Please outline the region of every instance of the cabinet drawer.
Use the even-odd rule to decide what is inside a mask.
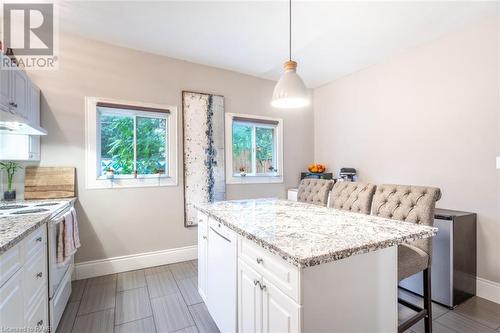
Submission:
[[[26,315],[25,321],[26,323],[26,327],[34,331],[39,332],[45,332],[45,331],[49,324],[48,321],[48,293],[46,289],[39,293],[34,301],[33,306],[30,311]]]
[[[300,272],[299,268],[290,264],[279,257],[260,247],[251,241],[240,236],[239,245],[239,257],[278,288],[285,294],[300,304]]]
[[[32,259],[25,264],[24,271],[24,275],[23,284],[25,295],[25,300],[24,304],[26,309],[31,308],[34,304],[34,303],[38,298],[41,289],[47,292],[48,287],[47,280],[47,264],[46,253],[45,249],[41,249],[33,255]]]
[[[23,260],[21,243],[18,243],[13,247],[6,252],[0,255],[0,287],[4,285],[9,279],[12,276],[21,268],[23,264]]]
[[[46,252],[47,237],[47,233],[46,228],[48,227],[44,224],[27,236],[24,241],[24,245],[26,256],[26,261],[30,261],[42,248]]]

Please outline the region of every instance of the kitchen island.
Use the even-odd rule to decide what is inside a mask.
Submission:
[[[397,244],[435,236],[436,228],[407,223],[366,215],[346,212],[290,201],[274,199],[231,201],[195,205],[198,210],[198,257],[199,291],[221,332],[397,332]]]

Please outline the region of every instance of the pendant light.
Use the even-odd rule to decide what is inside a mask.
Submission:
[[[273,107],[282,108],[298,108],[308,106],[310,102],[309,99],[309,95],[305,84],[296,72],[297,62],[293,61],[291,57],[292,41],[292,15],[291,0],[289,0],[289,60],[284,63],[284,72],[274,89],[271,104]]]

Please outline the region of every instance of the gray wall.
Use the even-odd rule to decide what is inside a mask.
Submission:
[[[315,161],[326,163],[336,168],[344,166],[356,167],[362,180],[378,183],[391,183],[433,185],[442,188],[442,198],[438,203],[438,207],[469,211],[478,213],[478,276],[500,283],[500,170],[495,169],[495,157],[500,156],[499,53],[499,21],[488,20],[433,42],[407,51],[381,63],[333,82],[314,91],[315,143]]]
[[[274,82],[223,70],[109,45],[74,36],[62,35],[60,49],[60,68],[56,71],[42,71],[28,73],[42,91],[42,126],[50,132],[42,141],[42,166],[77,166],[78,207],[82,246],[76,257],[77,262],[107,258],[192,245],[196,244],[196,228],[186,229],[183,225],[182,144],[182,131],[179,130],[179,186],[173,187],[91,190],[85,190],[85,139],[84,96],[93,96],[176,105],[181,110],[181,90],[208,92],[225,96],[226,112],[256,114],[284,118],[284,183],[268,185],[230,185],[227,189],[227,198],[284,197],[287,188],[296,186],[299,180],[299,174],[313,158],[313,118],[311,109],[293,110],[278,110],[270,107],[270,103]],[[182,124],[179,116],[179,129]]]

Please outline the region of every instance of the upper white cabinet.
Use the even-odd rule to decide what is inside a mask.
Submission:
[[[28,117],[31,112],[29,112],[29,102],[30,98],[28,91],[30,83],[28,78],[26,74],[23,70],[19,69],[13,69],[10,76],[11,78],[11,88],[10,93],[11,99],[10,106],[13,113],[29,121]]]
[[[7,112],[18,116],[26,120],[27,123],[38,127],[40,126],[40,91],[38,87],[34,85],[23,70],[15,68],[11,70],[0,70],[0,112]],[[0,160],[13,160],[36,161],[40,161],[40,136],[36,135],[22,135],[16,134],[0,133]],[[5,55],[0,54],[0,61],[9,62]]]
[[[29,103],[29,108],[28,119],[34,124],[38,126],[40,125],[40,89],[30,81],[28,83],[29,91],[28,89]],[[28,156],[28,160],[36,161],[40,161],[40,136],[36,135],[30,135],[29,138]]]
[[[5,112],[10,112],[11,104],[10,106],[11,100],[10,92],[11,86],[10,88],[11,80],[11,70],[0,70],[0,112],[4,111]],[[0,53],[0,61],[10,63],[10,60],[6,59],[4,55]]]
[[[0,69],[0,111],[7,112],[17,115],[29,121],[28,117],[29,115],[29,83],[30,81],[26,74],[23,70],[16,67],[12,63],[5,55],[0,54],[0,59],[5,67],[10,67],[10,69]]]

